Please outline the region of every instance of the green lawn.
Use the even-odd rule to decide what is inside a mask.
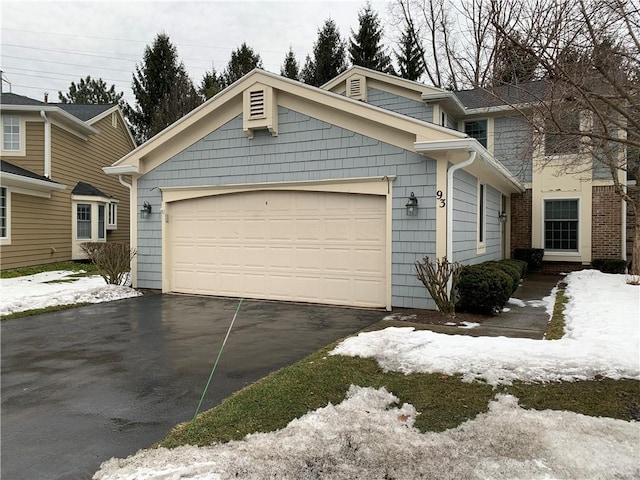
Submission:
[[[479,382],[465,383],[458,377],[439,374],[414,374],[384,373],[373,360],[367,359],[328,355],[333,345],[315,353],[296,364],[273,373],[233,395],[211,410],[200,414],[192,427],[187,424],[178,425],[158,446],[173,447],[188,444],[202,445],[240,439],[248,433],[273,431],[284,427],[292,420],[329,403],[337,404],[343,400],[350,385],[385,387],[403,402],[411,403],[419,412],[415,426],[422,431],[441,431],[455,427],[487,410],[489,401],[498,393],[511,393],[518,397],[524,408],[569,410],[587,415],[640,420],[640,382],[631,380],[616,381],[608,379],[590,381],[547,384],[530,384],[518,383],[493,390],[491,386]]]
[[[99,273],[95,265],[90,263],[85,263],[73,262],[69,262],[60,262],[28,267],[0,271],[0,278],[14,278],[24,276],[32,275],[45,272],[54,271],[68,271],[79,272],[71,276],[77,277],[95,275]],[[79,273],[83,271],[86,273]]]

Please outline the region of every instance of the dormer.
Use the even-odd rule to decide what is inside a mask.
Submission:
[[[278,135],[278,121],[276,91],[271,87],[260,83],[256,83],[243,91],[243,130],[249,139],[253,138],[255,130],[267,129],[273,137]]]

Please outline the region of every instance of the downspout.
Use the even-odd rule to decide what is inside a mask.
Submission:
[[[44,175],[47,179],[51,177],[51,122],[47,117],[44,110],[40,110],[40,114],[45,123],[44,138]]]
[[[127,183],[123,178],[123,175],[118,175],[118,179],[120,184],[127,188],[129,191],[130,214],[130,218],[132,218],[131,215],[133,215],[135,211],[134,208],[133,201],[132,203],[131,198],[132,184]],[[130,245],[133,245],[133,229],[130,228]],[[131,225],[131,220],[130,223]]]
[[[135,211],[136,206],[132,200],[132,184],[127,183],[123,178],[123,175],[118,175],[119,183],[129,190],[130,218],[129,224],[130,236],[129,243],[130,249],[134,244],[134,232],[137,230],[133,228],[134,224],[132,215],[135,215]],[[137,274],[134,268],[137,264],[135,258],[132,258],[130,264],[130,274],[131,286],[134,287],[137,283]]]
[[[453,194],[454,188],[453,184],[455,172],[472,164],[476,157],[476,151],[471,151],[468,159],[449,168],[447,172],[447,205],[446,228],[446,257],[449,262],[453,262]],[[447,283],[447,293],[451,295],[452,280],[450,277]]]

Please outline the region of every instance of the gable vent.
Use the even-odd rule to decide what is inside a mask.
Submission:
[[[251,119],[258,118],[265,118],[265,90],[257,90],[255,91],[251,91],[249,95],[249,115]]]
[[[362,83],[361,78],[354,78],[349,80],[349,97],[355,97],[357,98],[361,96],[362,88]]]
[[[353,99],[367,102],[366,101],[367,84],[366,77],[362,75],[358,74],[353,74],[347,79],[346,86],[346,96]]]

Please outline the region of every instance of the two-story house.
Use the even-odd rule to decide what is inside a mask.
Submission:
[[[118,105],[51,104],[15,94],[2,92],[0,103],[2,130],[0,141],[1,150],[0,195],[0,265],[5,269],[87,258],[79,245],[84,242],[130,241],[129,216],[129,189],[117,179],[104,173],[102,167],[109,165],[135,148],[135,144]]]
[[[355,66],[319,89],[256,69],[104,171],[132,181],[132,203],[140,214],[132,218],[133,240],[138,252],[133,268],[134,285],[164,291],[372,307],[435,308],[415,273],[414,263],[426,256],[447,258],[467,264],[508,257],[516,246],[543,246],[547,260],[588,264],[594,255],[592,233],[599,228],[593,208],[601,180],[575,182],[538,173],[534,167],[539,151],[534,151],[532,133],[514,111],[477,91],[454,93]],[[619,257],[623,235],[615,254]]]

